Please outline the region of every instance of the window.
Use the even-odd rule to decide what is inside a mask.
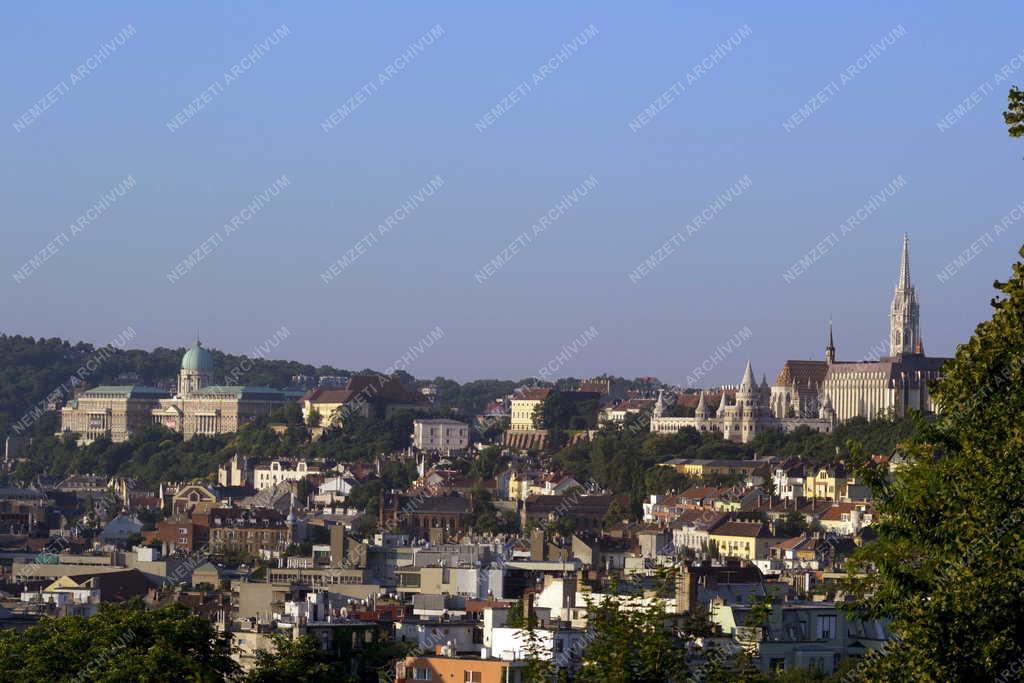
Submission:
[[[832,640],[836,638],[836,615],[818,615],[817,620],[816,638],[820,639]]]
[[[464,679],[463,679],[465,683],[482,683],[482,672],[478,671],[465,670],[464,673]]]
[[[417,667],[414,670],[413,680],[423,681],[427,681],[432,680],[432,673],[429,668]]]

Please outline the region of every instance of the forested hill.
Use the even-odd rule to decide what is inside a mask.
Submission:
[[[101,348],[83,342],[73,343],[59,339],[0,334],[0,440],[13,432],[13,426],[52,396],[62,401],[67,400],[74,385],[71,378],[78,376],[91,386],[106,384],[141,384],[151,386],[175,381],[185,349],[157,347],[151,351],[106,346]],[[293,361],[264,359],[225,353],[211,347],[215,362],[215,381],[221,382],[227,372],[236,375],[232,383],[287,388],[295,375],[320,376],[351,376],[354,371]],[[496,397],[509,394],[522,384],[544,384],[535,379],[513,380],[480,379],[461,384],[447,378],[417,379],[401,370],[393,376],[415,389],[428,384],[436,387],[438,407],[447,407],[458,413],[472,415],[482,412],[487,403]],[[359,374],[374,372],[360,369]]]
[[[14,425],[34,408],[53,396],[61,400],[67,399],[77,377],[92,386],[116,383],[154,385],[160,382],[174,382],[185,348],[157,348],[150,351],[135,349],[120,349],[110,346],[98,348],[84,342],[72,343],[56,338],[47,339],[5,334],[0,336],[0,435],[10,434]],[[224,372],[239,369],[236,383],[284,388],[289,385],[292,375],[347,375],[351,372],[331,367],[317,367],[299,362],[256,358],[244,363],[246,356],[223,353],[211,348],[216,362],[216,381],[222,381]]]

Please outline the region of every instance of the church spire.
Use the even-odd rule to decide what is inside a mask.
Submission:
[[[835,362],[835,347],[833,339],[832,319],[830,317],[828,325],[828,331],[827,342],[825,350],[825,359],[828,364],[831,364]]]
[[[909,237],[905,231],[903,238],[903,243],[901,256],[899,280],[897,287],[901,289],[907,289],[911,287],[910,278],[909,247]]]
[[[915,289],[910,280],[909,251],[909,236],[904,232],[901,256],[899,279],[896,286],[890,312],[890,355],[894,357],[899,355],[915,353],[920,340],[919,309]]]

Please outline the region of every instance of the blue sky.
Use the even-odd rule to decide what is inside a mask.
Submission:
[[[1008,138],[1000,119],[1010,83],[1024,84],[1018,2],[975,7],[959,3],[743,3],[549,4],[194,3],[26,4],[9,13],[0,47],[6,70],[1,127],[3,234],[0,330],[105,343],[130,326],[140,347],[187,345],[198,326],[206,344],[235,353],[249,353],[283,326],[291,332],[272,356],[353,368],[386,368],[437,326],[445,334],[408,367],[415,376],[524,377],[536,372],[591,326],[598,335],[559,367],[559,375],[653,375],[678,383],[744,327],[751,336],[707,374],[707,384],[737,382],[747,359],[772,377],[786,358],[821,358],[828,316],[834,318],[839,358],[857,360],[885,339],[902,232],[908,231],[927,352],[948,356],[988,314],[992,280],[1006,276],[1021,241],[1022,219],[995,236],[992,227],[1024,201],[1024,145]],[[784,274],[896,177],[903,185],[790,282]],[[129,175],[135,184],[74,236],[68,227]],[[742,177],[751,184],[693,234],[686,226]],[[598,183],[534,237],[534,224],[591,175]],[[629,274],[681,230],[688,239],[637,282]],[[225,237],[225,226],[282,175],[288,184]],[[379,226],[435,176],[444,184],[380,234]],[[525,231],[533,238],[482,283],[475,275]],[[525,80],[530,89],[482,131],[475,125]],[[325,282],[321,275],[369,234],[377,234],[338,275]],[[320,124],[362,90],[368,95],[329,131]],[[177,279],[168,274],[205,242],[208,253]],[[172,132],[167,124],[207,91],[207,101]],[[975,255],[941,279],[938,274],[980,239]],[[100,60],[89,59],[127,28],[130,35]],[[661,108],[637,131],[628,124],[650,105]],[[974,93],[974,100],[944,128],[937,124]],[[784,125],[802,106],[809,115],[789,131]],[[679,81],[686,87],[669,102],[657,99]],[[728,52],[719,47],[742,31]]]

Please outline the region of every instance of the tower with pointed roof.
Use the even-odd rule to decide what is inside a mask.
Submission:
[[[909,236],[904,233],[898,281],[895,290],[890,313],[890,353],[892,357],[915,353],[920,346],[919,307],[915,289],[910,280],[909,247]]]
[[[830,318],[828,326],[828,332],[827,341],[825,349],[825,361],[830,365],[835,362],[836,351],[833,339],[832,319]]]
[[[711,417],[711,413],[710,409],[706,404],[704,391],[702,389],[700,392],[698,403],[695,409],[695,418],[708,419]]]

